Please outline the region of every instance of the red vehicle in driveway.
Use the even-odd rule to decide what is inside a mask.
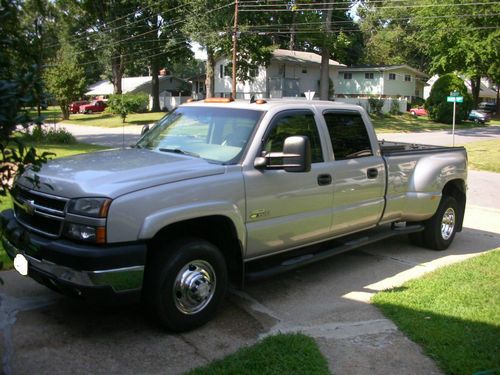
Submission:
[[[106,104],[104,101],[100,100],[94,100],[96,101],[92,101],[90,104],[82,105],[80,106],[79,111],[81,113],[85,113],[102,112],[106,108]]]
[[[413,108],[409,111],[412,116],[426,116],[428,115],[427,111],[423,108]]]
[[[80,101],[78,101],[72,102],[69,106],[69,111],[74,114],[78,113],[81,106],[89,104],[89,102],[84,100]]]

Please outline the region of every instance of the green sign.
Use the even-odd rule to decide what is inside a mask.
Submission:
[[[450,96],[455,97],[459,97],[460,95],[461,94],[457,91],[452,91],[451,93],[450,91]]]
[[[463,96],[447,96],[447,102],[450,102],[463,103]]]

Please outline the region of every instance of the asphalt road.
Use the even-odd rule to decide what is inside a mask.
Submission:
[[[253,344],[264,336],[278,332],[303,332],[315,338],[328,361],[331,371],[338,374],[441,374],[434,362],[422,354],[420,347],[409,340],[368,301],[373,294],[445,265],[500,247],[500,210],[495,193],[500,185],[500,173],[470,172],[469,195],[464,231],[458,234],[452,246],[444,252],[435,252],[411,246],[405,238],[397,238],[334,257],[324,262],[260,282],[247,285],[246,290],[230,292],[216,319],[200,329],[184,334],[169,334],[149,322],[138,305],[115,307],[94,306],[60,296],[13,271],[1,272],[0,276],[6,283],[0,287],[0,352],[4,374],[179,374],[233,352],[243,346]]]

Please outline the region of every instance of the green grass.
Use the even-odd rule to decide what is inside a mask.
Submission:
[[[100,146],[81,143],[76,144],[68,145],[50,145],[46,144],[38,145],[33,145],[37,150],[38,154],[45,151],[57,154],[51,158],[63,157],[68,156],[102,150],[107,148]],[[0,267],[0,270],[12,269],[12,262],[5,252],[0,242],[0,260],[3,264],[3,267]],[[1,197],[0,204],[0,212],[6,209],[11,208],[12,204],[9,197]]]
[[[277,335],[268,337],[262,341],[251,347],[243,348],[221,360],[216,361],[204,367],[188,372],[189,375],[216,375],[231,374],[246,375],[244,374],[267,375],[298,374],[305,375],[309,374],[313,375],[330,374],[327,362],[320,352],[314,340],[307,336],[300,334],[279,334]]]
[[[426,116],[419,116],[417,117],[406,114],[397,116],[391,115],[387,115],[380,117],[375,116],[371,117],[376,133],[401,132],[425,132],[443,130],[451,130],[452,126],[451,124],[446,124],[433,122]],[[459,125],[456,125],[456,129],[469,129],[481,126],[493,126],[497,125],[495,120],[485,125],[478,125],[473,122],[467,121]]]
[[[71,114],[69,120],[62,121],[64,123],[82,125],[105,127],[119,127],[133,125],[143,125],[153,123],[162,118],[167,113],[163,112],[148,112],[146,113],[132,113],[127,116],[125,125],[123,123],[121,117],[118,115],[114,115],[107,113],[83,114]]]
[[[495,369],[498,375],[500,370],[500,248],[496,250],[452,266],[445,267],[416,280],[409,281],[401,287],[382,292],[374,296],[373,303],[389,318],[393,320],[402,331],[414,341],[422,346],[427,355],[434,359],[446,374],[473,374],[477,372]]]
[[[489,171],[493,172],[500,173],[500,139],[483,141],[469,143],[465,145],[468,154],[469,166],[470,169]]]

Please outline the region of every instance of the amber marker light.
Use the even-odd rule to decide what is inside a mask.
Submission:
[[[99,211],[99,216],[97,217],[105,218],[107,217],[111,201],[110,199],[106,199],[103,203]]]
[[[208,98],[203,101],[206,103],[229,103],[235,100],[231,97],[228,98]]]
[[[96,243],[99,244],[105,244],[106,242],[106,228],[104,227],[100,227],[96,228]]]

